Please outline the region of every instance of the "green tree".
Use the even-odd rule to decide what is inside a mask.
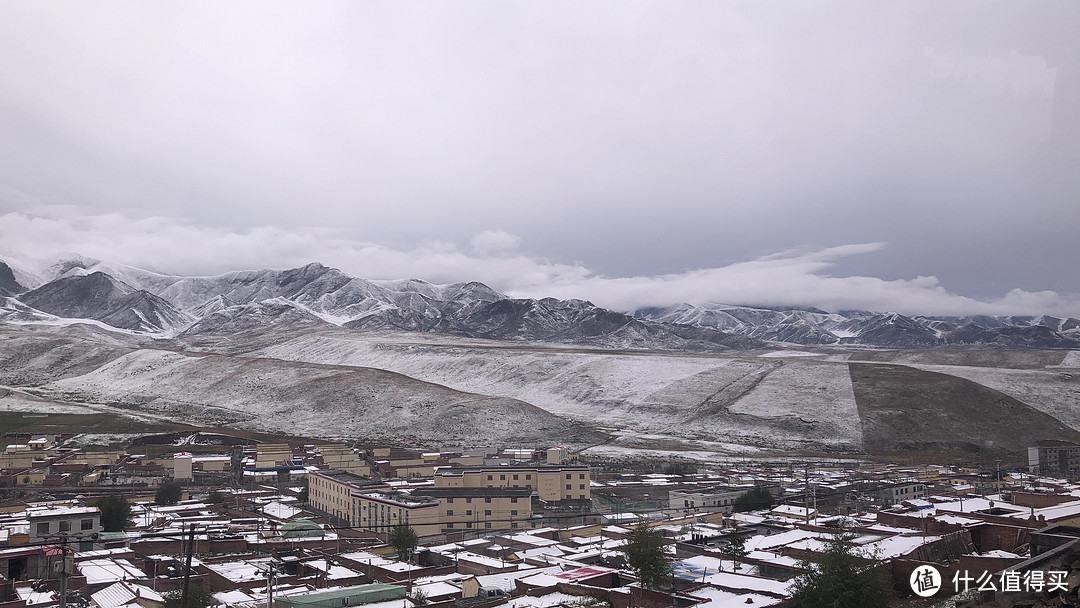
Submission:
[[[155,494],[155,504],[162,505],[173,505],[178,503],[182,496],[183,489],[180,483],[172,480],[162,482]]]
[[[298,501],[304,503],[308,502],[309,498],[309,481],[305,476],[302,483],[302,487],[297,497]]]
[[[874,557],[856,549],[852,541],[854,536],[841,530],[828,541],[825,552],[815,560],[805,564],[806,569],[794,579],[791,587],[792,595],[790,606],[794,608],[883,608],[889,606],[894,596],[889,574]]]
[[[208,493],[207,502],[211,504],[223,504],[225,501],[225,497],[219,490],[213,490]]]
[[[388,544],[397,550],[399,560],[403,561],[407,559],[410,553],[417,545],[417,535],[414,529],[407,525],[402,524],[392,528],[389,534],[388,540]]]
[[[189,586],[189,591],[186,606],[182,606],[182,589],[177,589],[163,593],[164,603],[163,608],[208,608],[219,603],[213,596],[211,591],[205,587],[199,582],[195,582]]]
[[[767,509],[773,506],[774,502],[773,496],[766,488],[758,486],[736,498],[733,507],[734,512],[746,512]]]
[[[738,561],[746,556],[748,552],[745,546],[746,538],[744,534],[740,533],[737,533],[728,540],[728,553],[732,556],[733,562],[733,569],[739,569]]]
[[[101,514],[100,517],[102,529],[106,532],[116,532],[123,531],[127,524],[130,516],[131,508],[126,498],[120,494],[112,494],[101,497],[92,504],[100,509]]]
[[[669,580],[672,573],[672,569],[665,550],[666,542],[661,533],[649,527],[648,522],[642,521],[635,526],[622,550],[625,555],[628,566],[638,579],[643,587],[655,589]]]

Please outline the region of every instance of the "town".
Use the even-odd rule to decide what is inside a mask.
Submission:
[[[1022,605],[1032,598],[1075,591],[1074,563],[1080,548],[1080,445],[1048,440],[1030,448],[1027,467],[1002,466],[1001,462],[905,465],[825,458],[772,462],[698,463],[689,461],[585,462],[565,447],[426,451],[329,443],[261,442],[213,433],[178,433],[145,437],[122,450],[66,447],[71,436],[24,436],[0,455],[4,501],[0,521],[0,606],[196,607],[255,608],[460,606],[464,607],[637,606],[785,606],[794,582],[842,536],[861,560],[885,571],[898,595],[953,600],[955,605]],[[664,566],[662,581],[632,562],[628,547],[647,532],[657,540]],[[939,576],[928,593],[912,594],[918,570],[932,565]]]

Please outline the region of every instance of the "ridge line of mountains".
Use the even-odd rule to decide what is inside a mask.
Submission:
[[[628,314],[599,307],[585,300],[513,299],[477,282],[436,285],[420,280],[374,281],[355,277],[317,263],[286,270],[237,271],[210,277],[167,276],[131,267],[78,257],[58,262],[39,275],[0,262],[0,322],[47,323],[63,319],[90,319],[122,330],[172,337],[227,334],[270,326],[334,325],[356,330],[397,330],[440,333],[474,338],[570,344],[597,347],[702,352],[764,348],[780,344],[818,347],[853,346],[888,348],[972,347],[1013,349],[1080,348],[1080,319],[1046,316],[986,316],[942,317],[859,311],[826,312],[814,309],[770,308],[712,304],[641,308]]]

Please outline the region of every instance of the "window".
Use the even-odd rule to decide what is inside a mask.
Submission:
[[[504,474],[502,475],[500,475],[500,480],[504,480],[506,479],[506,475]]]
[[[492,528],[492,523],[490,522],[485,522],[485,528]]]
[[[66,532],[70,531],[71,525],[70,521],[63,520],[59,522],[59,532]]]
[[[448,528],[446,529],[453,529],[454,527],[454,523],[447,523],[446,527]]]
[[[492,502],[492,498],[490,497],[485,497],[485,503],[490,503]]]
[[[471,497],[467,497],[466,499],[466,503],[470,503],[472,502],[472,498]]]
[[[492,481],[493,479],[493,475],[487,475],[487,479],[488,481]]]
[[[451,497],[448,497],[446,502],[448,503],[446,504],[453,504],[453,500],[455,500]]]
[[[516,497],[511,497],[510,501],[512,502],[510,503],[515,503],[515,505],[518,501],[518,498]]]
[[[512,478],[513,480],[517,480],[519,479],[519,475],[515,474],[514,474]]]
[[[579,495],[579,499],[584,500],[586,498],[585,495]]]
[[[566,490],[571,490],[572,488],[572,484],[566,484]]]
[[[511,528],[518,528],[518,523],[516,522],[512,522],[511,524]]]
[[[446,513],[447,516],[453,516],[453,510],[447,510]]]
[[[580,490],[584,490],[585,489],[585,485],[584,484],[580,484],[579,487]]]
[[[472,522],[466,522],[466,528],[470,528],[470,530],[473,526]]]
[[[568,480],[572,479],[572,475],[570,474],[566,474],[566,479]]]
[[[525,480],[531,480],[531,474],[526,474]]]
[[[93,530],[93,519],[82,519],[81,522],[81,530]]]
[[[516,510],[511,510],[511,516],[517,516],[518,514],[518,510],[514,509]]]
[[[473,512],[470,508],[470,510],[466,510],[466,516],[470,516],[474,513]]]
[[[48,534],[50,531],[50,524],[47,522],[37,523],[37,534]]]
[[[492,515],[492,511],[490,510],[485,510],[485,514],[486,516],[490,516]]]

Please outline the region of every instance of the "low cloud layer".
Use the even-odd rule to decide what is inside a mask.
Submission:
[[[886,243],[861,243],[781,252],[719,267],[694,269],[672,274],[613,277],[596,273],[584,263],[553,260],[529,253],[530,244],[501,229],[479,231],[466,243],[432,240],[401,248],[359,241],[327,229],[289,229],[267,226],[241,231],[198,225],[182,219],[163,217],[133,218],[120,214],[89,215],[67,207],[44,207],[34,212],[0,214],[0,258],[29,267],[70,252],[169,274],[203,275],[243,269],[295,267],[314,260],[363,278],[382,279],[414,277],[438,283],[478,280],[514,297],[584,298],[603,306],[626,311],[644,306],[710,302],[771,306],[811,306],[831,311],[850,309],[938,315],[1001,314],[1080,316],[1080,295],[1015,289],[993,299],[978,299],[955,293],[933,276],[894,279],[834,274],[839,264],[888,249]]]

